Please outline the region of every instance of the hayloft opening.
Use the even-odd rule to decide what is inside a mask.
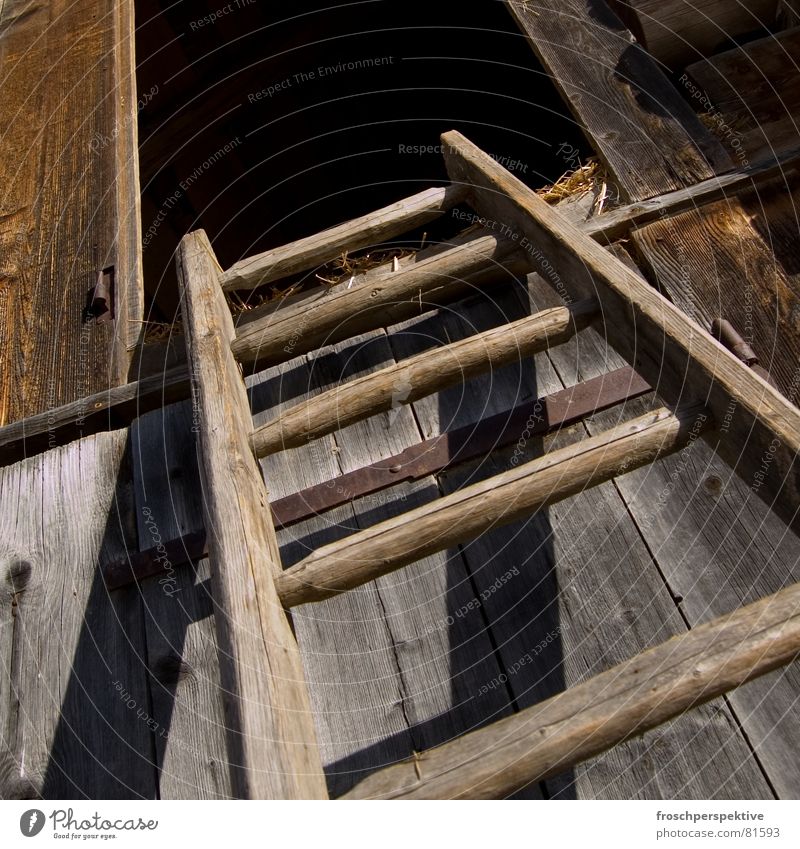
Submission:
[[[173,253],[183,234],[204,227],[223,266],[367,212],[447,180],[438,145],[439,133],[456,128],[501,160],[529,185],[540,186],[556,179],[570,166],[565,150],[591,153],[559,96],[501,1],[491,0],[476,3],[367,0],[340,5],[298,1],[289,7],[258,0],[137,0],[137,70],[144,263],[150,320],[171,322],[178,308]],[[450,235],[464,225],[442,218],[428,238]]]

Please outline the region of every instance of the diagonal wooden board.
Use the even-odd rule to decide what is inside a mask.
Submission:
[[[691,185],[733,166],[720,142],[703,125],[654,60],[636,44],[632,35],[603,0],[507,0],[508,8],[604,163],[616,179],[625,200],[641,200]]]
[[[586,235],[457,131],[442,135],[445,158],[451,180],[469,185],[472,204],[496,228],[505,228],[522,247],[529,246],[545,278],[568,300],[595,295],[600,302],[603,315],[601,323],[611,345],[641,374],[667,403],[676,404],[689,398],[704,402],[712,412],[720,429],[713,442],[721,455],[787,523],[797,528],[800,505],[800,468],[795,461],[800,444],[800,411],[629,268]]]

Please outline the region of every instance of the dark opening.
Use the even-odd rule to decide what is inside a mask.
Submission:
[[[539,186],[557,179],[566,169],[563,143],[590,153],[560,98],[501,1],[491,0],[473,3],[372,0],[341,5],[295,2],[289,6],[258,0],[137,0],[137,65],[145,282],[153,320],[173,320],[177,305],[173,252],[184,233],[203,227],[208,233],[221,264],[227,268],[239,259],[334,225],[446,180],[441,154],[434,149],[442,132],[455,128],[501,160],[529,185]],[[431,237],[451,235],[464,225],[444,218]]]

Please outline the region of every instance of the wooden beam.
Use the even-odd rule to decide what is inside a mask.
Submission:
[[[635,42],[633,36],[602,0],[508,0],[508,7],[594,147],[627,200],[637,201],[690,185],[733,167],[721,143],[703,126],[691,108],[655,63]]]
[[[239,798],[325,798],[325,781],[315,741],[314,726],[297,645],[276,594],[272,578],[280,569],[278,548],[261,471],[247,443],[252,421],[243,381],[229,348],[233,333],[232,319],[219,284],[220,270],[204,231],[188,234],[181,242],[177,258],[188,359],[192,365],[193,411],[199,433],[199,453],[205,524],[208,534],[220,667],[225,703],[232,784]]]
[[[0,317],[0,426],[66,404],[125,381],[130,347],[141,329],[142,309],[141,245],[136,133],[137,102],[133,69],[133,0],[77,0],[59,7],[22,0],[8,0],[0,6],[0,126]],[[112,303],[104,321],[87,320],[85,312],[102,271],[107,269]]]
[[[631,737],[636,736],[757,677],[794,660],[800,652],[800,583],[671,639],[556,696],[488,726],[371,775],[343,797],[352,799],[453,798],[504,798],[532,782],[547,779]]]
[[[460,187],[449,186],[441,188],[431,188],[379,210],[308,237],[240,261],[222,275],[222,286],[225,291],[250,289],[293,274],[309,270],[337,258],[345,251],[352,252],[376,245],[421,226],[437,217],[463,200],[464,192]]]
[[[634,272],[547,205],[535,193],[461,135],[453,131],[442,136],[448,170],[452,178],[471,187],[472,203],[480,213],[502,222],[523,242],[535,245],[542,275],[567,299],[596,295],[600,301],[607,339],[668,403],[678,404],[688,396],[703,400],[721,426],[713,441],[722,456],[792,527],[797,528],[800,505],[800,471],[795,461],[800,447],[800,411]]]
[[[496,277],[505,273],[500,261],[517,251],[517,245],[496,234],[473,232],[454,241],[454,246],[366,286],[341,287],[316,299],[312,307],[305,300],[266,315],[239,328],[232,346],[235,357],[246,366],[266,367],[320,347],[400,320],[399,315],[433,298],[442,299],[465,290],[465,284],[478,285],[489,276]]]
[[[679,71],[688,64],[712,53],[721,45],[735,41],[741,36],[774,26],[779,0],[750,0],[746,3],[723,0],[607,0],[612,9],[631,30],[650,55],[673,71]]]
[[[551,453],[321,548],[278,576],[276,586],[282,603],[287,607],[324,599],[358,586],[429,555],[476,537],[492,528],[507,524],[591,486],[610,479],[623,471],[638,468],[682,447],[711,425],[710,419],[700,407],[694,406],[673,413],[663,408],[614,428],[604,433]]]
[[[547,310],[471,337],[418,355],[330,390],[281,412],[273,419],[255,430],[252,436],[253,450],[259,458],[286,448],[293,448],[371,416],[410,403],[494,368],[498,368],[563,342],[588,325],[597,314],[597,303],[593,298],[569,306]]]
[[[187,399],[190,393],[189,375],[186,366],[181,366],[106,390],[37,415],[26,418],[0,428],[0,466],[9,465],[27,457],[90,435],[127,426],[139,416],[168,404]]]
[[[687,211],[693,211],[705,205],[728,199],[753,189],[757,190],[772,181],[787,181],[791,175],[796,174],[800,160],[800,147],[796,146],[778,156],[770,155],[766,160],[750,166],[710,178],[694,185],[645,200],[625,205],[593,217],[579,225],[581,230],[603,245],[626,236],[631,230],[652,222],[663,221]]]

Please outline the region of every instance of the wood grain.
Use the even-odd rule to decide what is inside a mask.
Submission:
[[[219,269],[204,231],[198,231],[183,238],[177,260],[188,354],[193,380],[193,419],[197,418],[204,518],[208,534],[217,638],[234,796],[245,798],[293,798],[326,797],[326,791],[298,649],[271,580],[281,567],[262,474],[247,444],[252,422],[244,384],[229,348],[234,326],[219,284]]]
[[[800,585],[796,585],[680,635],[534,707],[383,771],[359,784],[346,798],[499,798],[532,781],[544,778],[746,682],[793,660],[800,651]]]
[[[224,712],[210,583],[210,564],[207,557],[183,568],[166,558],[164,573],[138,585],[143,601],[150,685],[160,799],[206,799],[229,798],[233,795],[227,752]],[[203,530],[202,498],[192,423],[191,403],[169,405],[139,418],[131,428],[132,463],[139,550],[155,549],[156,557],[163,556],[158,544],[186,533]]]
[[[505,696],[518,710],[533,705],[687,629],[650,546],[646,544],[617,489],[617,482],[627,476],[590,488],[516,523],[487,532],[461,548],[481,607],[467,612],[464,619],[485,618],[507,679]],[[771,790],[724,700],[718,699],[672,722],[619,745],[545,782],[547,798],[570,799],[771,798]],[[575,386],[574,370],[589,366],[593,377],[604,379],[613,353],[591,327],[561,346],[471,381],[465,391],[458,387],[413,403],[414,414],[426,434],[454,424],[470,428],[475,419],[513,408],[523,399],[565,390],[565,374]],[[505,299],[477,299],[413,322],[392,337],[402,359],[437,341],[456,340],[483,328],[559,304],[558,297],[543,280],[520,305]],[[449,468],[438,479],[444,495],[506,469],[520,446],[510,450],[496,450],[485,460]],[[573,443],[587,435],[583,424],[547,437],[529,439],[522,450],[526,459]],[[623,404],[606,411],[599,426],[597,414],[588,420],[594,434],[645,411],[645,405],[657,403],[651,394],[638,405]],[[496,677],[473,683],[479,701],[503,689]],[[644,480],[668,462],[682,462],[680,453],[640,470]],[[584,347],[586,337],[598,339],[597,349]],[[705,445],[696,441],[693,454]]]
[[[755,161],[760,157],[775,156],[796,147],[800,139],[800,72],[796,58],[800,49],[800,28],[796,28],[748,43],[689,66],[686,72],[704,97],[701,104],[709,113],[710,122],[717,127],[719,134],[735,161]]]
[[[449,187],[429,189],[364,216],[294,242],[240,261],[222,275],[223,290],[250,289],[290,275],[308,270],[335,259],[344,252],[353,252],[377,245],[431,221],[462,200],[465,192],[459,187]]]
[[[609,5],[631,30],[650,55],[673,71],[678,71],[701,56],[708,56],[721,46],[746,35],[774,25],[779,0],[751,0],[747,3],[731,2],[727,0],[609,0]]]
[[[610,343],[650,384],[667,403],[676,404],[687,398],[703,400],[719,423],[728,425],[713,441],[720,454],[787,523],[796,527],[800,509],[800,472],[795,461],[800,445],[800,411],[646,282],[642,278],[574,226],[527,187],[462,136],[453,131],[442,136],[450,178],[471,185],[472,202],[482,214],[503,222],[534,248],[541,268],[550,283],[566,298],[597,296],[603,312],[603,327]]]
[[[0,140],[0,243],[3,257],[0,266],[0,425],[73,401],[125,381],[128,365],[128,350],[141,330],[142,292],[140,245],[139,187],[136,172],[136,94],[132,67],[133,3],[87,0],[57,5],[8,0],[0,12],[0,63],[4,71],[0,87],[3,131]],[[102,269],[114,267],[114,322],[83,321],[87,297]]]
[[[293,608],[292,614],[307,672],[331,794],[337,797],[370,772],[506,714],[508,709],[500,692],[475,699],[476,682],[493,679],[499,672],[493,646],[480,617],[462,618],[454,614],[472,600],[472,589],[458,551],[428,556],[398,575],[385,577],[340,596],[306,607]],[[310,444],[273,455],[262,461],[269,479],[276,482],[275,497],[355,469],[419,443],[419,431],[409,406],[350,426]],[[394,362],[386,335],[379,330],[319,351],[312,361],[298,359],[267,373],[269,379],[254,384],[253,401],[265,417],[279,407],[281,396],[289,401],[298,393],[323,392],[344,379],[354,379]],[[435,479],[428,478],[392,488],[378,496],[366,497],[280,532],[284,561],[290,565],[314,548],[439,497]]]
[[[780,221],[785,223],[788,237],[798,232],[793,196],[799,190],[796,179],[793,183],[766,187],[640,228],[631,233],[631,245],[640,254],[643,271],[671,300],[704,327],[709,327],[716,316],[727,319],[753,349],[784,395],[796,405],[800,386],[800,286],[793,276],[793,253],[800,259],[800,251],[781,238]]]
[[[5,629],[0,637],[8,677],[0,713],[4,723],[0,797],[7,798],[82,799],[154,799],[158,792],[149,701],[141,604],[134,587],[112,597],[104,587],[97,565],[107,558],[119,558],[136,545],[132,497],[126,451],[127,431],[118,431],[81,440],[0,471],[0,578]]]
[[[601,0],[508,0],[508,7],[580,125],[627,200],[637,201],[690,185],[731,167],[730,159],[721,144],[704,127],[655,62],[636,43],[630,32]]]
[[[259,458],[276,451],[297,446],[365,418],[394,409],[451,385],[565,341],[597,315],[597,302],[590,299],[573,305],[543,312],[420,355],[380,370],[282,411],[278,416],[255,430],[252,436],[253,449]]]

